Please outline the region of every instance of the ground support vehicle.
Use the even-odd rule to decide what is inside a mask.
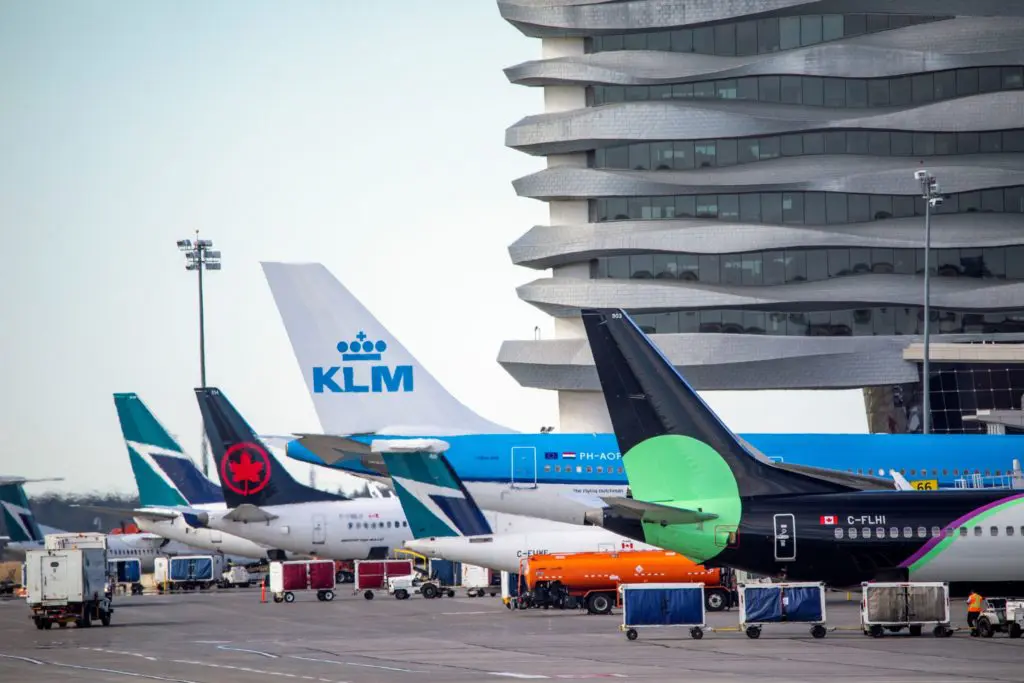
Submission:
[[[415,574],[401,576],[388,576],[387,581],[388,593],[393,595],[397,599],[408,599],[410,595],[418,593],[428,600],[444,596],[454,597],[455,591],[451,588],[446,586],[436,579],[427,579]]]
[[[826,590],[823,583],[802,582],[798,583],[740,584],[739,588],[740,630],[745,632],[748,637],[754,639],[759,638],[763,625],[779,623],[806,623],[811,624],[810,634],[815,638],[823,638],[827,635],[826,620]]]
[[[217,587],[225,589],[236,587],[247,587],[257,585],[260,581],[260,575],[251,573],[246,567],[239,565],[234,565],[224,571]]]
[[[104,537],[101,547],[84,543],[87,547],[66,547],[27,551],[25,561],[26,600],[32,612],[31,617],[37,629],[50,629],[55,622],[63,629],[71,622],[82,628],[89,627],[96,618],[106,627],[111,623],[113,611],[112,600],[105,592],[107,579],[106,542]]]
[[[354,583],[354,563],[349,560],[335,560],[335,578],[336,584],[349,583]]]
[[[385,560],[356,560],[354,564],[354,594],[361,592],[366,600],[373,599],[375,590],[388,590],[388,577],[415,575],[413,560],[405,559],[399,560],[387,559]]]
[[[637,628],[680,627],[688,627],[692,639],[702,639],[705,626],[705,602],[704,583],[650,583],[648,584],[624,584],[619,587],[619,594],[623,608],[623,622],[619,629],[624,631],[628,640],[636,640],[638,636]]]
[[[159,557],[154,558],[154,576],[157,586],[158,592],[184,590],[208,590],[218,583],[223,572],[224,558],[219,555],[191,555],[187,556]]]
[[[1011,638],[1021,638],[1024,633],[1024,600],[1018,600],[1003,598],[987,598],[985,606],[970,634],[986,638],[992,637],[996,633],[1006,633]]]
[[[318,601],[333,601],[336,575],[333,560],[318,560],[310,561],[300,560],[296,561],[272,562],[270,566],[269,578],[270,590],[276,603],[284,602],[291,603],[295,601],[295,591],[315,590]]]
[[[108,560],[107,565],[112,588],[120,589],[120,592],[129,592],[133,595],[139,595],[143,593],[141,565],[141,560],[137,558],[120,558],[113,560]]]
[[[919,636],[925,627],[931,626],[934,637],[950,637],[954,631],[950,625],[949,587],[947,583],[931,582],[864,582],[862,586],[861,611],[861,627],[865,635],[881,638],[886,630],[896,633],[907,627],[910,636]]]
[[[500,585],[495,582],[495,573],[490,569],[473,565],[466,564],[462,564],[461,569],[461,586],[466,589],[468,597],[481,597],[488,593],[493,597],[499,593],[500,589]]]

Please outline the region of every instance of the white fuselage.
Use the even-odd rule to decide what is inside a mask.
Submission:
[[[348,560],[379,556],[397,548],[412,537],[403,511],[397,497],[305,503],[259,507],[260,511],[275,516],[269,521],[236,521],[226,518],[227,511],[211,511],[207,513],[209,527],[250,540],[261,545],[304,555],[310,555],[325,559]]]
[[[538,510],[543,510],[544,519],[572,524],[584,524],[584,513],[595,510],[595,505],[600,505],[599,497],[624,496],[628,487],[624,485],[582,485],[569,483],[563,484],[536,484],[529,486],[510,484],[506,482],[463,482],[479,507],[485,510],[518,515],[535,515]]]
[[[994,513],[977,522],[969,522],[962,527],[967,532],[964,536],[958,528],[956,533],[910,566],[910,579],[914,581],[975,582],[1024,582],[1024,500],[1020,499],[1015,504],[997,509]]]
[[[588,526],[571,530],[545,531],[541,530],[524,533],[484,535],[471,537],[435,537],[406,541],[406,547],[434,559],[449,560],[514,573],[521,572],[521,562],[530,556],[537,554],[634,550],[651,550],[655,547],[620,536],[600,527]]]
[[[142,573],[151,573],[154,569],[154,561],[157,556],[191,555],[204,553],[202,549],[156,536],[151,533],[140,533],[136,534],[107,534],[107,553],[108,561],[123,559],[139,559]],[[27,550],[45,550],[45,541],[26,541],[28,542],[9,543],[4,550],[19,558],[24,558]]]
[[[140,529],[196,548],[208,553],[212,552],[248,561],[267,559],[269,549],[248,539],[226,533],[217,529],[190,526],[180,512],[166,510],[166,512],[175,512],[175,517],[171,519],[156,519],[138,516],[133,519]],[[226,512],[226,506],[220,505],[220,512]]]

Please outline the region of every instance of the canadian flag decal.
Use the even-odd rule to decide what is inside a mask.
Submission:
[[[820,524],[825,525],[834,525],[837,523],[836,516],[832,515],[825,516],[820,516]]]

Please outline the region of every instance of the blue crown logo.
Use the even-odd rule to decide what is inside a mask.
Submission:
[[[349,342],[343,341],[338,342],[337,346],[337,350],[341,353],[343,361],[380,361],[383,353],[387,348],[387,343],[383,340],[379,340],[375,342],[368,340],[364,331],[360,330],[353,341]]]

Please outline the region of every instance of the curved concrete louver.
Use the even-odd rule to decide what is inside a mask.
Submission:
[[[765,75],[794,75],[851,78],[880,78],[972,67],[1015,65],[1024,62],[1024,49],[1017,34],[1014,49],[966,54],[949,54],[844,43],[825,43],[791,51],[761,55],[734,57],[651,51],[616,51],[528,62],[505,69],[506,75],[511,82],[522,85],[579,85],[602,84],[625,85],[651,85],[694,82]],[[911,28],[921,29],[937,25],[931,24]],[[1024,22],[1020,22],[1019,31],[1024,31]]]
[[[922,217],[908,217],[845,225],[819,226],[746,224],[706,219],[686,219],[655,221],[623,221],[577,225],[535,226],[509,247],[510,258],[517,265],[540,269],[584,261],[601,256],[650,252],[707,254],[724,254],[794,248],[849,247],[922,249]],[[932,218],[931,243],[932,249],[993,247],[1024,245],[1024,217],[1020,214],[991,214],[938,215]]]
[[[851,9],[851,0],[741,0],[662,0],[656,3],[645,0],[497,0],[501,16],[528,36],[539,37],[583,36],[646,29],[655,30],[677,28],[709,22],[740,19],[753,15],[766,16],[850,12],[905,12],[924,15],[989,16],[1024,16],[1024,5],[1013,0],[934,0],[927,2],[912,0],[856,0],[855,9]]]
[[[717,285],[675,280],[594,280],[563,277],[539,279],[517,288],[518,297],[556,316],[578,315],[581,308],[622,308],[635,312],[679,309],[692,310],[735,308],[790,312],[882,306],[920,306],[923,289],[923,278],[909,275],[877,274],[860,274],[818,281],[769,286],[757,285]],[[1012,281],[969,278],[934,277],[931,283],[931,304],[934,308],[961,311],[993,311],[1017,309],[1024,306],[1024,281]]]
[[[1020,126],[1024,112],[1024,90],[980,94],[952,100],[880,110],[835,109],[734,100],[691,100],[628,102],[527,117],[506,130],[506,145],[532,154],[565,154],[636,141],[683,140],[731,138],[836,129],[866,129],[896,131],[960,132],[1010,129]]]
[[[638,171],[579,168],[562,166],[546,169],[513,181],[517,195],[546,200],[606,197],[793,191],[815,191],[872,194],[919,195],[921,187],[912,174],[921,166],[915,158],[854,156],[801,156],[726,167],[696,169],[689,171]],[[927,169],[942,179],[942,191],[947,194],[973,191],[988,188],[1024,185],[1024,153],[929,157]]]
[[[796,337],[694,333],[655,335],[651,337],[666,356],[697,390],[842,389],[916,382],[920,379],[915,365],[902,360],[903,350],[921,338],[914,336],[829,337]],[[522,386],[563,391],[600,391],[600,386],[586,338],[554,340],[505,341],[499,351],[498,361]],[[931,335],[933,343],[993,341],[1022,341],[1024,334],[984,335]]]

